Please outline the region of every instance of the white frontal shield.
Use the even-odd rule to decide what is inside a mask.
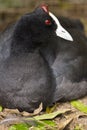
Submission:
[[[49,14],[55,22],[57,26],[56,33],[56,35],[64,39],[71,41],[73,41],[73,39],[71,35],[70,36],[69,32],[64,29],[61,25],[59,21],[55,15],[50,12],[49,13]]]

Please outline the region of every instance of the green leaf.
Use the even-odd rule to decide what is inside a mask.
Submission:
[[[22,123],[20,124],[13,125],[8,129],[11,130],[29,130],[29,128],[32,128],[32,130],[46,130],[46,128],[49,128],[50,130],[54,130],[55,126],[56,128],[56,123],[53,121],[49,120],[45,120],[43,121],[37,121],[37,125],[35,126],[30,126],[26,124]]]
[[[75,130],[83,130],[83,128],[80,128],[82,127],[77,125],[74,129]]]
[[[46,130],[46,128],[50,129],[51,130],[55,130],[56,126],[56,123],[50,119],[53,119],[57,116],[66,112],[71,111],[68,109],[64,110],[63,110],[51,113],[47,114],[39,115],[40,116],[35,116],[32,118],[25,118],[23,119],[26,123],[26,120],[28,124],[28,119],[30,122],[30,119],[32,119],[32,122],[35,122],[35,125],[33,124],[32,125],[26,124],[21,123],[21,124],[12,125],[9,129],[10,130],[30,130],[28,129],[32,127],[33,130]]]
[[[29,129],[28,125],[27,125],[23,123],[19,124],[13,125],[8,129],[11,130],[29,130]]]
[[[33,117],[35,120],[48,120],[53,119],[57,116],[66,112],[71,111],[68,109],[64,110],[58,111],[52,113],[46,114],[41,115]]]
[[[0,107],[0,111],[1,113],[3,109],[1,105]]]
[[[54,121],[50,120],[45,120],[43,121],[46,125],[47,124],[51,126],[54,127],[56,124]]]
[[[37,126],[38,127],[34,127],[34,130],[47,130],[47,129],[51,130],[55,130],[56,126],[56,123],[53,121],[49,120],[46,120],[42,121],[38,121]]]
[[[79,101],[73,101],[72,100],[71,105],[82,112],[86,113],[87,115],[87,105],[85,105]]]

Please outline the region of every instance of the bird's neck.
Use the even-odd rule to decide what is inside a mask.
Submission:
[[[40,52],[44,57],[50,65],[52,65],[57,55],[58,51],[58,47],[57,40],[55,39],[50,39],[50,40],[46,42],[48,43],[46,43],[40,48]]]

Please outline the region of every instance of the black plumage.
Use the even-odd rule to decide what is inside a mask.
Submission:
[[[83,97],[83,96],[87,95],[87,39],[84,33],[84,28],[81,22],[77,20],[71,20],[67,18],[61,17],[57,17],[62,25],[72,36],[74,41],[73,42],[65,40],[56,36],[56,32],[57,26],[54,20],[49,14],[45,8],[44,10],[42,6],[33,11],[32,13],[26,14],[19,19],[16,23],[8,28],[1,34],[0,39],[0,104],[4,107],[13,108],[17,108],[21,111],[25,110],[31,112],[37,108],[42,101],[43,105],[43,108],[55,102],[60,101],[67,101]]]
[[[17,108],[21,111],[25,110],[26,111],[32,112],[34,110],[39,106],[42,101],[43,105],[43,109],[44,108],[52,103],[52,101],[56,85],[55,80],[53,76],[52,71],[49,66],[47,62],[44,58],[42,54],[40,54],[40,47],[51,34],[51,32],[55,34],[54,29],[55,31],[56,26],[52,25],[49,29],[44,25],[44,18],[45,19],[49,17],[53,23],[51,18],[40,7],[33,12],[34,13],[26,14],[19,19],[15,24],[2,33],[0,40],[0,103],[3,107],[12,108]],[[38,16],[42,16],[43,20]],[[45,33],[47,29],[47,34]],[[45,35],[46,34],[46,35],[47,36],[42,36]]]

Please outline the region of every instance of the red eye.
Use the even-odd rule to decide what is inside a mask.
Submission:
[[[45,20],[45,24],[47,25],[51,25],[52,24],[50,20]]]

